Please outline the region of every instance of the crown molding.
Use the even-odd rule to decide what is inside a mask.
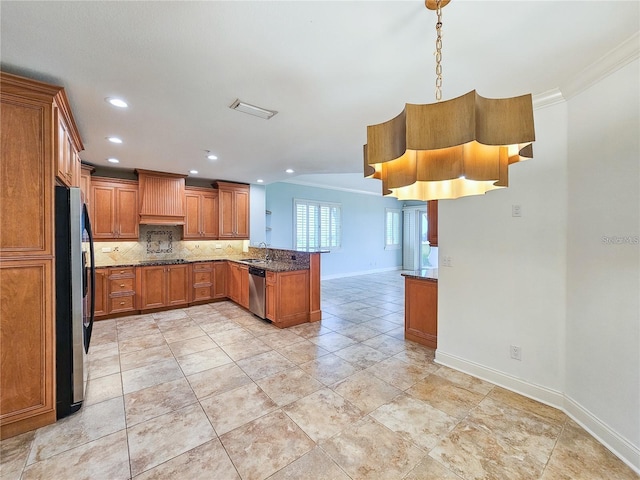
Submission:
[[[640,31],[636,33],[580,72],[565,84],[560,86],[560,90],[565,99],[569,99],[577,95],[616,71],[640,57]]]
[[[555,88],[539,94],[533,95],[533,108],[538,109],[565,102],[566,100],[562,94],[559,88]]]

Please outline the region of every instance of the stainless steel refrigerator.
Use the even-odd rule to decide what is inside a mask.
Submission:
[[[55,248],[56,260],[55,264],[56,302],[56,407],[58,419],[65,417],[81,408],[84,398],[88,374],[87,361],[95,308],[95,275],[93,241],[89,216],[80,189],[55,186]]]

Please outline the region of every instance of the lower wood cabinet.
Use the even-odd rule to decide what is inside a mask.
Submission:
[[[131,313],[136,311],[136,270],[133,266],[123,268],[100,268],[96,269],[95,285],[95,319],[99,319],[108,315],[116,314]]]
[[[310,301],[309,288],[309,270],[297,270],[299,271],[281,272],[274,272],[268,271],[266,277],[266,317],[272,321],[274,325],[282,328],[308,322],[309,320]]]
[[[405,338],[431,348],[437,348],[437,315],[438,285],[437,280],[429,279],[418,279],[410,277],[405,277]]]
[[[108,315],[108,286],[109,268],[98,268],[95,272],[95,318],[98,319],[101,317]]]
[[[191,264],[180,264],[178,265],[167,265],[138,267],[138,272],[137,277],[138,309],[142,310],[184,305],[190,302],[191,284]]]
[[[249,303],[248,266],[232,262],[228,262],[228,274],[227,278],[228,282],[227,287],[227,296],[232,300],[245,308],[249,308]]]

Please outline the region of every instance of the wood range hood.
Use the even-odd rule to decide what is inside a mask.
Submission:
[[[175,174],[137,169],[134,171],[138,175],[139,195],[139,223],[155,225],[185,225],[185,181],[186,175]]]

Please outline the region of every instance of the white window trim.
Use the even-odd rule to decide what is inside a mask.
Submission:
[[[311,200],[298,198],[294,198],[292,211],[293,217],[293,243],[294,249],[300,248],[297,241],[298,224],[297,213],[297,208],[298,204],[303,204],[307,206],[314,205],[318,207],[318,210],[323,207],[336,208],[339,210],[339,222],[337,228],[337,246],[326,246],[320,245],[320,237],[319,233],[317,238],[318,242],[318,247],[310,247],[333,252],[341,250],[342,246],[342,220],[343,216],[341,203],[315,200]],[[302,248],[309,248],[308,243],[306,247]]]
[[[400,209],[389,208],[385,208],[384,223],[384,238],[385,250],[398,250],[402,248],[402,230],[401,226],[402,220],[402,213]],[[389,226],[387,220],[389,213],[396,215],[397,219],[397,225],[391,226],[393,227],[397,236],[397,243],[388,243],[389,233],[388,228]],[[392,237],[396,235],[392,234]]]

